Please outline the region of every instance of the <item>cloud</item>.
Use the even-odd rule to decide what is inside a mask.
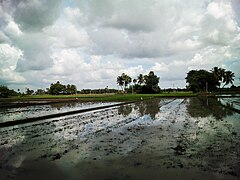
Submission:
[[[99,85],[99,87],[104,87],[105,82],[114,83],[115,79],[118,74],[124,69],[123,65],[116,63],[112,63],[111,61],[103,62],[101,56],[91,56],[89,63],[77,50],[71,49],[64,49],[59,52],[55,52],[52,57],[53,61],[53,66],[46,70],[41,72],[43,79],[44,83],[49,83],[54,82],[60,80],[64,83],[72,83],[77,84],[79,88],[89,87],[96,88],[96,85]]]
[[[162,87],[170,86],[174,83],[185,87],[184,79],[188,71],[192,69],[210,69],[215,66],[223,67],[234,71],[236,76],[240,77],[239,70],[235,67],[239,67],[240,29],[240,0],[191,0],[164,0],[160,1],[152,0],[139,1],[135,0],[76,0],[71,2],[63,0],[50,1],[44,0],[23,0],[19,1],[7,0],[0,3],[0,43],[4,44],[4,52],[9,51],[16,55],[8,56],[2,55],[5,64],[8,61],[15,65],[13,71],[8,64],[5,68],[12,72],[12,81],[5,79],[8,75],[4,74],[5,82],[17,82],[17,78],[22,77],[18,82],[25,82],[34,86],[46,86],[50,83],[59,80],[63,82],[76,84],[81,88],[93,88],[111,86],[116,87],[116,77],[124,72],[135,78],[139,73],[146,74],[151,70],[161,77]]]
[[[240,25],[240,0],[231,0],[233,10],[234,10],[235,19],[238,24],[239,27]]]
[[[51,37],[52,41],[52,46],[56,48],[76,48],[88,46],[89,42],[90,44],[89,40],[88,35],[85,30],[81,29],[79,29],[75,26],[72,24],[68,24],[63,26],[62,24],[57,24],[57,23],[52,26],[48,28],[45,29],[46,34]]]
[[[24,82],[25,80],[19,73],[15,71],[18,59],[21,57],[22,53],[20,50],[7,44],[0,44],[0,67],[1,65],[0,72],[0,82],[1,84],[20,83]]]
[[[0,43],[5,43],[11,41],[9,39],[5,34],[5,32],[4,34],[1,30],[0,33]]]
[[[11,37],[16,37],[22,35],[22,32],[19,27],[18,24],[17,24],[13,21],[9,21],[7,25],[4,30],[6,34],[10,36]]]
[[[162,72],[168,72],[169,70],[169,68],[166,64],[162,63],[155,63],[155,64],[151,69],[151,71]]]
[[[23,56],[18,60],[17,67],[17,71],[22,72],[30,70],[42,70],[47,68],[52,65],[52,59],[50,58],[51,54],[51,42],[50,38],[46,35],[42,33],[25,33],[19,37],[15,40],[16,45],[22,50],[23,54]]]
[[[21,29],[28,31],[37,31],[41,30],[45,27],[53,24],[53,23],[59,16],[60,10],[60,6],[62,2],[61,0],[47,1],[49,0],[25,0],[23,1],[18,1],[20,2],[16,5],[13,17],[16,23],[20,25]]]

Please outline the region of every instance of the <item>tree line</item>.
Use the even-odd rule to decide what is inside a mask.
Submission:
[[[213,91],[217,89],[222,88],[224,88],[226,85],[231,84],[233,85],[234,78],[235,76],[233,72],[231,71],[227,71],[226,69],[217,67],[215,67],[208,71],[202,69],[200,70],[192,70],[187,73],[186,82],[188,83],[187,88],[188,89],[194,92],[205,91]]]
[[[228,85],[232,83],[232,90],[239,90],[240,87],[237,87],[233,85],[235,74],[231,71],[224,69],[225,68],[214,67],[209,71],[201,69],[199,70],[191,70],[187,73],[186,80],[187,85],[186,90],[195,92],[206,91],[210,91],[208,92],[219,90],[219,89],[224,90],[223,88]],[[0,98],[6,98],[10,96],[14,96],[21,95],[25,94],[30,95],[34,94],[38,95],[47,94],[57,95],[62,94],[67,95],[79,93],[77,94],[91,94],[112,93],[116,93],[119,91],[115,89],[108,89],[108,87],[101,89],[84,89],[78,92],[76,85],[69,84],[65,85],[58,82],[50,84],[50,87],[45,90],[43,89],[37,89],[34,93],[34,90],[27,88],[25,93],[20,93],[20,89],[18,89],[18,92],[11,90],[6,86],[0,85]],[[140,74],[134,80],[128,75],[124,73],[117,77],[116,83],[121,87],[122,92],[129,93],[160,93],[160,89],[159,84],[160,77],[156,76],[154,72],[150,71],[147,75]]]
[[[141,74],[140,73],[136,80],[131,78],[131,77],[124,73],[117,77],[117,83],[121,88],[123,92],[146,93],[159,93],[160,91],[159,83],[160,77],[156,76],[154,72],[150,70],[149,74],[145,75]]]

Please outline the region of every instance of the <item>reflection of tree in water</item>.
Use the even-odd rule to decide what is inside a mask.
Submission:
[[[118,113],[123,115],[125,117],[129,115],[132,111],[132,106],[130,105],[122,105],[124,106],[120,106],[118,109]]]
[[[136,103],[136,107],[141,115],[142,116],[147,115],[151,115],[149,116],[153,119],[155,119],[156,114],[160,111],[160,99],[155,98],[155,99],[144,101],[139,102],[141,103]]]
[[[187,105],[187,109],[189,114],[193,117],[206,117],[211,115],[215,117],[217,119],[221,119],[229,115],[233,115],[233,111],[229,109],[231,109],[233,105],[231,104],[226,104],[227,107],[222,106],[221,102],[216,98],[198,97],[200,98],[189,98],[189,102]]]

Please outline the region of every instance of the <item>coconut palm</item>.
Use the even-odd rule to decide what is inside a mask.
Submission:
[[[144,78],[143,74],[140,74],[138,77],[138,84],[140,85],[144,83]]]
[[[122,76],[118,76],[117,79],[117,84],[121,87],[122,91],[124,89],[122,88],[124,84],[124,81]]]
[[[226,83],[222,86],[224,87],[224,86],[229,84],[229,83],[233,84],[234,78],[235,77],[234,73],[230,71],[226,71],[224,74],[223,79],[223,83]]]
[[[134,86],[137,82],[137,79],[133,79]]]
[[[214,78],[218,83],[218,87],[220,88],[221,83],[223,83],[224,78],[226,70],[222,68],[216,67],[214,67],[211,71],[214,77]]]
[[[124,82],[125,90],[127,86],[132,82],[132,78],[126,74],[124,72],[122,75]]]
[[[123,91],[123,85],[125,88],[125,90],[127,86],[132,82],[132,78],[126,74],[124,73],[122,73],[122,75],[117,77],[117,83],[122,89]]]

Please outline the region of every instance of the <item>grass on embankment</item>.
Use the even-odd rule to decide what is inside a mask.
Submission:
[[[143,99],[143,100],[146,99],[157,97],[192,97],[197,95],[196,93],[186,92],[173,92],[175,93],[171,93],[151,94],[86,94],[66,95],[32,95],[20,97],[12,97],[9,99],[14,100],[43,100],[50,99],[48,100],[55,99],[76,99],[76,98],[80,101],[122,101],[120,102],[127,101],[135,101]]]

